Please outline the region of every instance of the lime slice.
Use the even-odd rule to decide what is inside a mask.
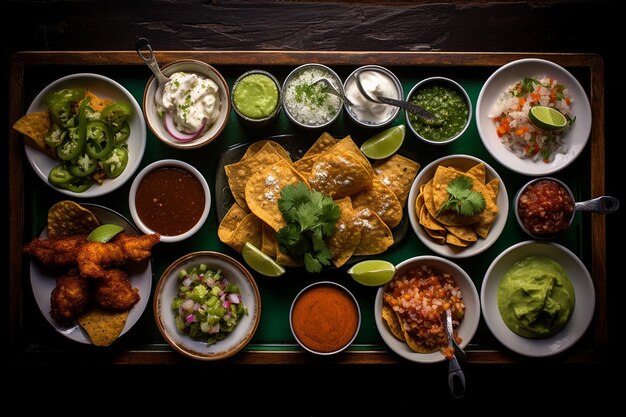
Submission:
[[[249,242],[246,242],[242,249],[242,254],[243,258],[248,265],[257,272],[268,277],[277,277],[282,275],[286,272],[284,268],[255,246]]]
[[[103,224],[94,229],[88,236],[88,241],[98,242],[105,243],[107,242],[119,233],[125,229],[119,225],[113,224]]]
[[[347,271],[356,282],[368,286],[377,286],[384,285],[392,279],[396,270],[394,265],[387,261],[381,260],[368,260],[357,263]]]
[[[557,110],[551,107],[541,106],[535,106],[530,109],[529,114],[529,118],[532,123],[540,129],[549,130],[556,130],[564,128],[567,124],[567,120],[565,116]]]
[[[399,125],[387,129],[371,137],[362,144],[360,148],[364,155],[371,159],[384,159],[394,154],[402,145],[404,138],[406,129],[405,125]]]

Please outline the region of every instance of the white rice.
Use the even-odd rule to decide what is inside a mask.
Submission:
[[[505,147],[521,158],[529,158],[535,161],[540,160],[551,163],[556,153],[566,153],[568,148],[564,138],[572,122],[562,129],[555,131],[548,131],[540,129],[529,121],[528,114],[531,108],[538,105],[552,107],[559,111],[569,119],[574,119],[570,109],[573,99],[569,94],[566,86],[559,85],[557,81],[545,76],[533,77],[539,83],[534,85],[534,91],[521,94],[522,80],[507,87],[497,100],[489,115],[494,121],[498,135]],[[505,128],[507,121],[510,129]],[[499,130],[502,124],[502,131]],[[519,105],[524,101],[524,105]]]
[[[306,93],[303,93],[302,88],[316,80],[323,77],[328,78],[333,86],[340,91],[341,87],[340,84],[331,73],[320,68],[307,68],[296,74],[292,78],[286,85],[284,93],[284,103],[287,110],[296,121],[308,126],[318,126],[326,123],[333,119],[340,110],[342,105],[341,101],[337,96],[323,92],[322,86],[318,85],[313,89],[308,89]]]

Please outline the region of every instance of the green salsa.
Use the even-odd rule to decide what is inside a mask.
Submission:
[[[542,256],[529,256],[518,261],[505,273],[498,287],[497,300],[499,310],[504,322],[511,331],[525,338],[544,338],[552,336],[564,328],[571,316],[575,306],[575,293],[572,284],[563,268],[552,259]]]
[[[243,115],[252,119],[262,119],[271,116],[274,112],[278,105],[279,99],[279,92],[276,84],[269,76],[262,74],[250,74],[241,79],[235,87],[233,94],[233,100],[235,108]]]
[[[419,105],[432,113],[444,122],[440,126],[428,125],[423,122],[413,115],[409,113],[409,121],[416,132],[427,140],[438,141],[445,141],[455,136],[462,131],[469,117],[469,108],[464,96],[454,89],[438,84],[427,86],[417,91],[411,96],[409,101]]]

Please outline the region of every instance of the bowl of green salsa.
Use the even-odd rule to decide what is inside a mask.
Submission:
[[[469,125],[472,115],[472,107],[470,99],[464,88],[456,82],[448,78],[442,77],[430,77],[419,82],[411,89],[408,95],[408,101],[418,105],[436,115],[440,122],[436,124],[427,124],[409,112],[405,111],[407,123],[413,134],[425,142],[438,145],[448,144],[461,137]]]

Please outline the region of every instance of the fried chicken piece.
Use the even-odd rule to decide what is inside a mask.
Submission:
[[[87,310],[89,303],[89,294],[88,281],[79,275],[77,269],[71,269],[69,272],[57,279],[57,284],[50,296],[51,305],[50,314],[53,319],[58,322],[63,323],[71,322],[79,317]]]
[[[157,233],[140,236],[131,236],[123,232],[118,234],[111,242],[111,243],[121,248],[127,258],[132,261],[139,262],[149,258],[151,255],[151,248],[160,241],[160,235]]]
[[[106,277],[107,271],[106,267],[118,265],[122,264],[127,259],[121,248],[114,244],[95,242],[88,242],[79,248],[76,258],[80,273],[83,277],[100,279]]]
[[[96,281],[93,293],[93,299],[96,305],[104,309],[111,310],[128,310],[140,300],[139,292],[137,288],[133,288],[126,273],[119,269],[111,269],[106,271],[104,278]]]
[[[62,238],[35,239],[23,247],[24,251],[38,261],[47,266],[53,266],[58,267],[76,265],[76,260],[77,252],[80,247],[87,243],[87,234],[80,234]]]

